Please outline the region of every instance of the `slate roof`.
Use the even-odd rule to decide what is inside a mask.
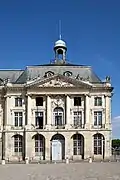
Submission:
[[[9,70],[0,70],[0,82],[1,82],[7,79],[10,79],[10,82],[14,83],[18,78],[24,71],[25,70],[11,70],[7,69]]]
[[[64,72],[68,71],[72,72],[72,77],[74,78],[79,74],[80,77],[87,78],[89,77],[89,81],[92,83],[100,83],[101,81],[99,77],[95,74],[90,66],[86,66],[71,64],[47,64],[45,65],[27,66],[25,70],[0,70],[0,79],[5,80],[3,79],[9,78],[12,83],[22,84],[27,82],[27,80],[31,80],[38,77],[38,76],[42,78],[43,78],[46,72],[50,71],[54,73],[55,74],[62,74],[62,76]]]

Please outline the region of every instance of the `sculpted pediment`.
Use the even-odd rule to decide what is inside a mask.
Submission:
[[[27,87],[82,87],[84,88],[91,87],[91,85],[87,83],[81,82],[83,81],[78,80],[68,77],[67,77],[60,75],[56,75],[54,76],[42,79],[39,79],[41,78],[34,80],[36,81],[32,81],[30,84],[30,81],[28,85],[27,83]]]
[[[53,79],[45,83],[38,85],[38,87],[73,87],[74,85],[68,82],[63,81],[63,80],[56,78],[58,79]]]

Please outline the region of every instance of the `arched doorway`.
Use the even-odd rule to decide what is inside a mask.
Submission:
[[[93,136],[94,138],[94,155],[102,155],[104,160],[105,146],[105,139],[103,135],[99,133],[98,133]]]
[[[41,160],[45,160],[45,137],[44,136],[40,134],[37,134],[33,136],[35,143],[34,149],[35,153],[35,156],[39,156]]]
[[[84,139],[83,135],[79,134],[75,134],[72,136],[73,140],[73,156],[81,156],[82,159],[84,159]]]
[[[64,125],[64,112],[63,108],[59,107],[56,107],[53,111],[53,124],[56,126],[60,126]]]
[[[62,160],[65,159],[65,139],[63,135],[59,134],[56,134],[52,137],[51,142],[51,160],[56,161]]]

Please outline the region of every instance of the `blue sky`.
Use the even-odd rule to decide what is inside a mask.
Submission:
[[[119,104],[120,90],[120,75],[119,71],[120,63],[119,59],[120,59],[120,11],[119,9],[120,5],[120,0],[63,0],[59,1],[53,0],[46,0],[42,1],[38,0],[24,0],[19,1],[15,0],[5,0],[0,2],[0,69],[13,68],[22,69],[28,65],[41,64],[50,62],[50,59],[54,58],[53,48],[54,42],[59,38],[58,27],[60,18],[62,22],[62,35],[63,39],[67,42],[68,51],[67,58],[70,63],[83,64],[92,66],[95,72],[99,75],[102,80],[104,80],[106,75],[111,75],[112,83],[114,87],[114,94],[112,102],[113,130],[113,137],[120,137],[120,109]]]

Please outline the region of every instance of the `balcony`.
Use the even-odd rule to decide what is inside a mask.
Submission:
[[[71,128],[74,129],[84,129],[85,128],[85,124],[71,124]]]
[[[91,128],[94,129],[105,129],[105,124],[101,124],[103,125],[96,125],[98,126],[92,125],[91,124]]]
[[[53,129],[65,129],[65,124],[58,125],[52,124],[51,127]]]

